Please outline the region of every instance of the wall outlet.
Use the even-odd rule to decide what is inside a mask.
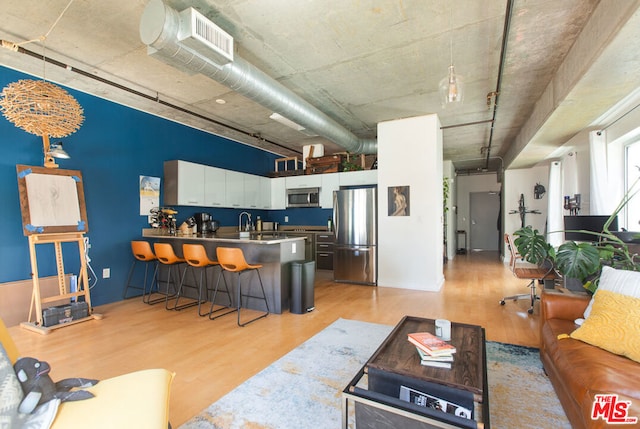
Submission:
[[[287,216],[284,217],[284,222],[287,223],[288,223],[289,219],[289,217]]]
[[[110,278],[110,268],[104,268],[103,270],[102,277],[103,279],[107,279]]]

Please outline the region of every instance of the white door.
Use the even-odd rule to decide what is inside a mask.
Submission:
[[[498,251],[500,243],[500,233],[498,227],[498,221],[500,209],[500,195],[496,192],[471,192],[470,197],[470,247],[473,250],[483,250]]]

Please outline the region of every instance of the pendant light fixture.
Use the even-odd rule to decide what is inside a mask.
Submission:
[[[73,133],[79,129],[84,119],[83,110],[75,98],[62,88],[47,81],[46,80],[44,67],[47,63],[43,52],[43,80],[24,79],[7,85],[0,94],[0,110],[6,118],[16,126],[29,133],[41,136],[43,140],[44,166],[50,168],[58,168],[53,158],[60,158],[69,157],[59,144],[50,144],[49,137],[61,138]],[[16,52],[20,45],[38,41],[42,43],[45,49],[45,40],[74,0],[70,0],[67,6],[52,26],[47,34],[37,39],[31,40],[18,44],[5,42],[2,46]]]
[[[439,88],[442,106],[444,109],[448,106],[462,104],[464,97],[464,82],[462,76],[456,73],[453,61],[453,50],[452,46],[453,32],[452,21],[451,17],[452,13],[450,10],[450,63],[447,75],[440,81]]]
[[[0,95],[0,109],[5,117],[17,127],[29,133],[41,136],[43,140],[44,166],[48,168],[57,168],[58,166],[53,159],[58,152],[51,153],[51,148],[49,142],[49,137],[61,138],[73,133],[79,128],[84,119],[83,110],[75,98],[63,89],[45,80],[36,81],[27,79],[12,83],[5,87]]]

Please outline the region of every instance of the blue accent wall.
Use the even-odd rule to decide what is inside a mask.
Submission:
[[[264,176],[274,169],[275,159],[280,156],[182,125],[81,92],[64,88],[77,99],[84,110],[85,121],[78,131],[62,139],[51,138],[51,142],[62,141],[71,159],[56,159],[61,168],[82,171],[89,229],[87,236],[91,245],[89,252],[91,266],[99,279],[91,292],[92,305],[100,305],[120,300],[132,258],[129,241],[140,238],[142,229],[148,227],[147,217],[139,215],[139,176],[143,175],[163,178],[163,161],[178,159]],[[3,239],[0,243],[0,282],[31,279],[31,272],[28,239],[23,233],[16,172],[16,164],[43,166],[43,151],[42,138],[23,131],[2,117],[0,121],[0,138],[3,154],[0,160],[0,199],[2,203]],[[295,209],[297,210],[252,211],[253,219],[259,214],[263,219],[284,223],[284,216],[289,215],[289,225],[325,225],[332,210],[320,209]],[[198,211],[208,212],[224,226],[237,225],[239,210],[190,207],[176,207],[178,224]],[[39,277],[56,275],[55,254],[52,245],[37,245]],[[63,244],[66,273],[78,273],[77,245]],[[39,79],[0,66],[0,88],[21,79]],[[102,268],[111,268],[111,279],[102,279]]]

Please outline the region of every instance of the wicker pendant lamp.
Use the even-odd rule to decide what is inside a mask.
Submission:
[[[6,86],[0,94],[0,109],[5,117],[17,127],[25,131],[42,137],[44,149],[44,167],[58,168],[53,158],[57,154],[50,146],[49,137],[59,138],[68,136],[79,129],[84,119],[83,110],[75,98],[62,88],[49,82],[44,79],[44,68],[46,61],[43,52],[43,80],[20,80]],[[46,34],[38,38],[20,43],[14,43],[2,40],[2,47],[17,52],[20,45],[36,42],[44,43],[47,38],[74,0],[70,1]]]
[[[5,117],[16,126],[31,134],[39,135],[43,138],[44,152],[44,167],[58,168],[50,152],[49,137],[61,138],[69,135],[78,130],[84,120],[83,111],[76,99],[63,89],[45,80],[21,80],[6,86],[1,93],[0,102],[0,109]]]

